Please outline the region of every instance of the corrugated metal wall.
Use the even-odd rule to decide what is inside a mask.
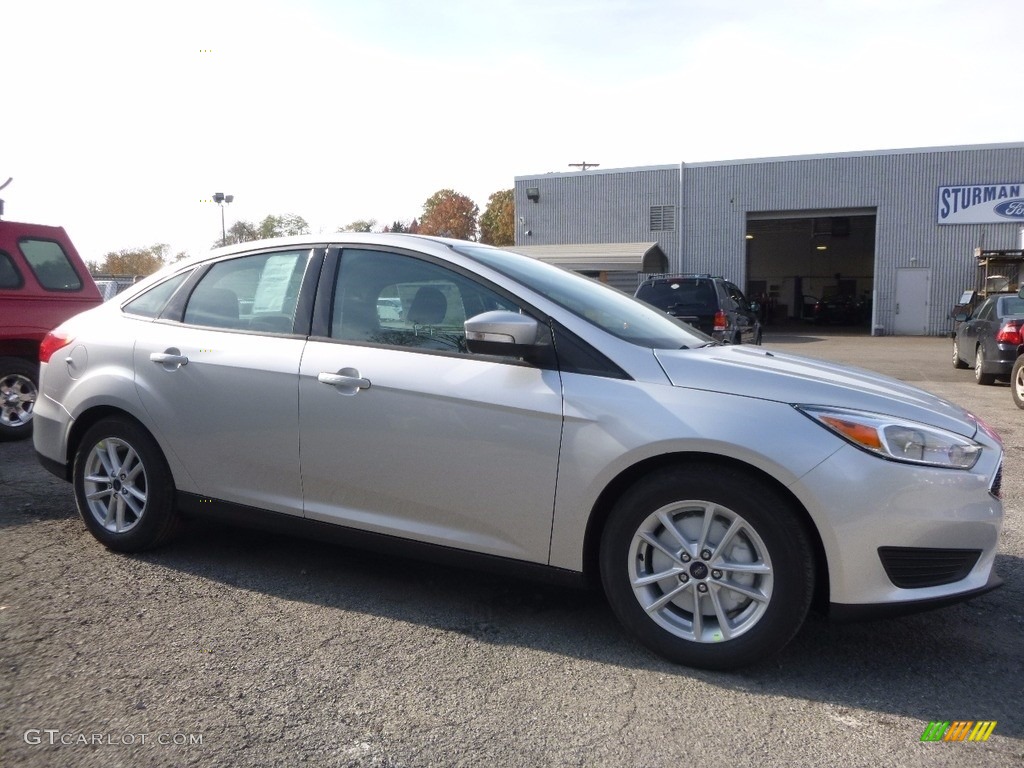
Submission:
[[[547,174],[523,180],[517,177],[515,187],[515,198],[517,222],[516,244],[525,246],[570,243],[636,242],[657,242],[673,264],[678,261],[679,245],[678,231],[650,232],[649,212],[652,205],[677,205],[679,169],[677,165],[611,171],[591,170],[584,172]],[[539,195],[538,203],[527,200],[527,188],[536,188]]]
[[[828,215],[832,211],[876,211],[875,324],[892,333],[898,268],[930,268],[931,272],[927,333],[938,335],[949,330],[948,312],[961,292],[974,283],[973,248],[1020,248],[1020,223],[973,225],[937,225],[937,187],[961,184],[1006,183],[1024,180],[1024,144],[986,147],[961,147],[683,165],[681,188],[679,165],[516,177],[517,243],[523,245],[564,243],[658,241],[675,271],[726,273],[742,285],[746,279],[745,236],[747,215]],[[680,204],[674,232],[650,232],[650,205]],[[541,198],[536,203],[526,200],[526,189],[536,187]]]

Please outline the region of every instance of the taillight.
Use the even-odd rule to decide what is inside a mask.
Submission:
[[[1018,345],[1024,343],[1021,336],[1022,321],[1011,321],[1003,324],[996,336],[996,343]]]
[[[714,331],[722,331],[726,330],[726,313],[722,310],[718,310],[714,317]]]
[[[48,363],[53,354],[72,343],[74,339],[73,337],[60,334],[53,332],[48,332],[40,344],[39,353],[39,359],[41,363]]]

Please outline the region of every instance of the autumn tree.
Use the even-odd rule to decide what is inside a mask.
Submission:
[[[170,249],[167,244],[155,244],[147,248],[123,249],[119,251],[108,252],[100,263],[90,262],[89,267],[94,274],[126,275],[149,275],[156,271],[164,265],[164,259],[169,255]]]
[[[474,241],[476,234],[476,221],[479,211],[478,206],[468,197],[449,189],[441,189],[425,201],[423,212],[419,222],[419,233]]]
[[[479,221],[480,233],[480,239],[482,243],[500,246],[515,245],[515,217],[514,188],[505,190],[500,190],[490,195],[487,206]]]
[[[373,218],[365,220],[356,220],[337,229],[338,232],[344,232],[367,233],[372,232],[377,223],[377,220]]]

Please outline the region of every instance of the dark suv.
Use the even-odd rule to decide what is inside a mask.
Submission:
[[[762,344],[762,329],[758,314],[760,308],[756,303],[748,301],[737,286],[721,277],[692,274],[659,278],[651,278],[640,285],[635,293],[636,297],[669,314],[688,323],[708,335],[723,342],[735,344],[745,343]]]
[[[39,346],[46,333],[73,315],[102,303],[102,298],[86,267],[63,228],[0,220],[0,441],[29,438],[32,433],[32,415],[38,389]]]

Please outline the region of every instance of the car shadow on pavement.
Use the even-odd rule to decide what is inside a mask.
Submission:
[[[217,523],[190,521],[187,533],[165,549],[138,556],[154,566],[190,574],[263,595],[311,604],[336,613],[339,626],[350,612],[457,633],[479,643],[533,649],[577,659],[701,681],[725,689],[824,702],[836,707],[835,715],[869,728],[891,715],[919,720],[997,720],[1002,736],[1024,739],[1024,723],[1019,706],[1019,683],[1024,677],[1024,558],[998,555],[995,568],[1006,581],[1002,588],[969,602],[936,611],[876,622],[837,625],[813,614],[789,646],[774,658],[738,671],[725,673],[690,669],[668,663],[638,645],[620,628],[599,591],[586,591],[352,550],[342,546],[224,527]]]

